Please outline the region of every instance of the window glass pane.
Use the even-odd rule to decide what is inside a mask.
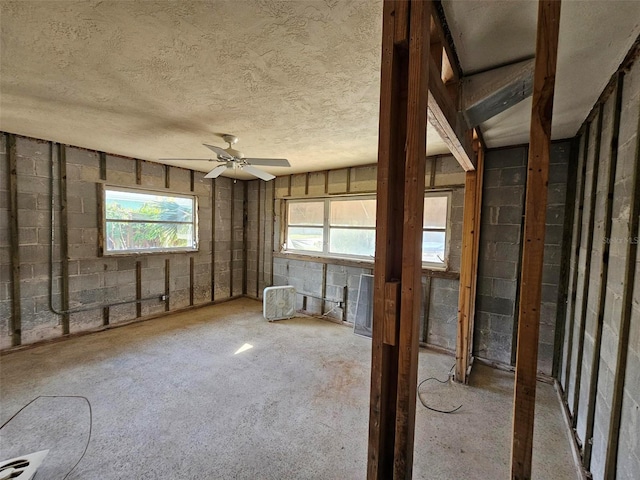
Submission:
[[[147,193],[112,190],[105,190],[106,219],[145,220],[180,222],[193,223],[194,202],[192,198],[176,197]]]
[[[445,250],[446,232],[433,232],[423,232],[422,253],[422,262],[437,263],[443,264],[445,257]]]
[[[331,228],[330,235],[329,253],[368,256],[374,256],[375,252],[375,229],[359,229],[337,228]]]
[[[133,250],[163,250],[177,248],[196,248],[193,228],[193,224],[175,223],[122,222],[114,221],[106,221],[106,245],[107,251],[114,252]]]
[[[323,228],[311,227],[289,227],[287,233],[287,250],[323,251]]]
[[[376,199],[364,199],[362,200],[332,200],[330,203],[330,226],[358,226],[375,227],[376,219]]]
[[[315,225],[322,226],[324,219],[324,201],[319,202],[288,202],[288,223],[291,225]]]
[[[448,196],[426,196],[424,199],[424,205],[423,228],[446,228],[447,216],[447,210]]]

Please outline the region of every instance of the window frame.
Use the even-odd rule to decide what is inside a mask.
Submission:
[[[198,213],[199,207],[197,195],[181,193],[169,190],[163,190],[138,186],[126,186],[107,184],[101,184],[100,201],[99,211],[101,216],[99,220],[99,247],[101,256],[151,255],[158,254],[196,252],[199,250],[199,230]],[[193,246],[179,247],[147,248],[141,248],[122,250],[109,250],[107,243],[107,225],[110,221],[107,217],[107,200],[106,202],[107,191],[123,192],[156,195],[162,197],[168,197],[188,199],[193,201],[192,217],[190,222],[184,222],[153,220],[149,221],[131,220],[110,220],[119,223],[143,223],[166,224],[179,224],[192,225],[193,239]]]
[[[450,244],[451,232],[451,216],[452,190],[427,190],[424,195],[424,199],[431,197],[446,197],[447,199],[446,223],[444,229],[432,228],[433,227],[428,228],[423,225],[422,231],[424,236],[424,232],[445,232],[445,247],[443,263],[429,262],[422,261],[422,267],[430,270],[447,271],[449,268]]]
[[[284,240],[281,247],[281,252],[294,255],[310,255],[331,258],[339,258],[373,262],[374,257],[369,255],[364,255],[337,253],[330,252],[330,233],[331,229],[330,218],[330,206],[332,201],[378,200],[375,194],[364,194],[362,195],[347,195],[328,197],[300,198],[290,199],[286,199],[284,203]],[[297,249],[292,249],[288,246],[289,242],[288,236],[289,232],[289,209],[291,204],[307,202],[316,203],[323,203],[324,207],[322,227],[318,225],[313,225],[293,224],[294,227],[322,228],[323,238],[322,243],[323,247],[322,251]],[[375,226],[371,227],[359,226],[336,226],[332,228],[356,230],[373,230],[375,233]]]
[[[371,256],[329,253],[330,219],[330,201],[374,199],[377,203],[377,194],[356,194],[354,195],[337,195],[330,197],[296,198],[284,199],[284,219],[282,232],[283,236],[280,252],[287,255],[306,255],[320,257],[363,261],[373,263],[375,257]],[[323,251],[318,251],[287,248],[288,240],[289,218],[289,204],[310,202],[319,203],[324,202],[323,228]],[[423,226],[422,233],[432,231],[445,233],[445,246],[444,259],[443,263],[422,261],[423,270],[444,271],[449,271],[449,266],[451,243],[451,230],[452,226],[451,219],[453,191],[448,189],[440,190],[430,189],[424,191],[424,199],[431,197],[447,197],[446,225],[444,229]],[[335,227],[339,228],[346,228],[370,230],[377,228],[355,226],[353,227]],[[320,225],[306,225],[312,228],[320,228]],[[305,225],[293,224],[294,227],[304,227]]]

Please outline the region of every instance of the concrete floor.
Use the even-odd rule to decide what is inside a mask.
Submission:
[[[0,358],[1,423],[38,395],[86,395],[92,406],[92,437],[85,456],[69,479],[363,479],[366,475],[370,348],[370,340],[355,335],[346,327],[310,317],[272,323],[263,321],[259,302],[244,299],[9,354]],[[417,406],[414,479],[508,479],[513,375],[478,365],[473,370],[471,387],[430,382],[421,389],[428,403],[441,409],[464,405],[456,414],[445,415]],[[36,479],[60,480],[82,454],[88,434],[89,409],[83,398],[40,398],[0,431],[0,459],[44,448],[52,449]],[[576,479],[576,475],[559,405],[552,387],[539,382],[534,451],[534,479]],[[419,377],[445,378],[454,361],[450,356],[421,350]],[[253,347],[237,352],[247,343]]]

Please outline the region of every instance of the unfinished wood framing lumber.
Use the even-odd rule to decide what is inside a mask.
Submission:
[[[383,9],[383,31],[380,120],[377,188],[378,192],[374,289],[374,307],[368,465],[368,479],[410,479],[412,474],[419,338],[419,323],[421,304],[421,244],[426,150],[427,90],[430,50],[429,34],[431,2],[386,0]],[[401,293],[394,312],[394,296],[399,288]],[[385,326],[396,326],[394,332],[385,331]]]
[[[469,361],[470,315],[473,308],[471,304],[471,291],[473,280],[473,259],[475,228],[475,204],[477,183],[476,178],[476,171],[467,171],[464,197],[462,239],[461,266],[459,290],[458,321],[456,343],[456,355],[455,380],[461,383],[467,383],[467,369]]]
[[[20,262],[19,233],[18,202],[18,181],[17,174],[16,141],[15,135],[11,134],[5,134],[6,148],[7,154],[9,203],[10,229],[11,280],[11,309],[10,326],[11,342],[12,346],[19,346],[21,343],[21,325]]]
[[[70,332],[69,299],[69,253],[68,230],[68,210],[67,187],[67,171],[66,146],[58,143],[59,177],[60,211],[59,218],[60,223],[59,227],[60,239],[60,291],[62,318],[61,317],[62,334],[67,336]]]
[[[512,443],[511,476],[513,480],[531,479],[531,472],[539,331],[544,244],[552,117],[561,1],[539,1],[534,81],[525,207],[524,231],[518,333]]]
[[[482,147],[478,145],[478,170],[466,172],[465,194],[463,212],[463,228],[459,295],[457,336],[456,343],[456,357],[455,380],[460,383],[468,383],[472,356],[473,340],[473,329],[475,314],[475,306],[480,225],[480,210],[482,194],[483,164],[483,154]]]

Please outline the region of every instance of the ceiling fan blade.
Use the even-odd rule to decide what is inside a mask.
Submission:
[[[245,158],[244,160],[248,163],[252,165],[270,166],[277,167],[290,167],[290,162],[286,159],[282,159],[260,158]]]
[[[222,174],[227,168],[227,167],[226,163],[225,165],[220,165],[216,167],[208,173],[206,174],[204,178],[216,178]]]
[[[217,161],[216,159],[208,158],[159,158],[158,161]]]
[[[217,154],[220,159],[229,160],[233,160],[233,157],[223,149],[219,147],[207,144],[202,144]]]
[[[245,171],[263,180],[267,181],[271,180],[275,178],[275,176],[254,167],[250,165],[245,165],[241,168]]]

